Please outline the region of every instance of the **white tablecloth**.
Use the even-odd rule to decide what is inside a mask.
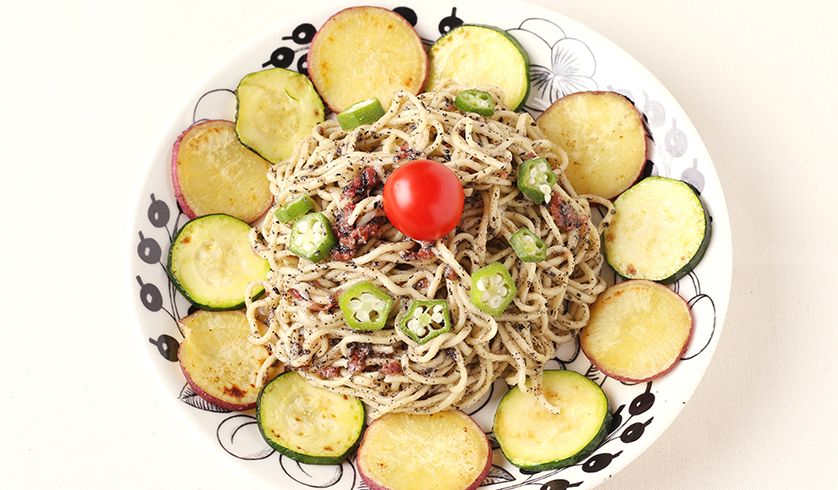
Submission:
[[[154,0],[114,1],[7,2],[0,15],[0,159],[4,172],[0,202],[2,309],[0,348],[3,395],[0,407],[0,483],[3,488],[242,489],[254,487],[218,461],[180,422],[161,398],[139,351],[125,299],[125,238],[136,184],[151,146],[172,112],[197,82],[231,52],[284,18],[303,11],[308,2],[246,1],[177,2]],[[712,156],[726,195],[733,237],[733,286],[723,334],[706,375],[680,416],[650,449],[600,487],[604,490],[798,488],[829,488],[835,484],[834,458],[838,451],[838,430],[833,422],[838,393],[834,379],[838,324],[829,307],[838,297],[835,279],[838,161],[833,143],[838,133],[838,28],[838,4],[824,0],[749,2],[714,0],[691,2],[601,0],[597,2],[542,0],[535,2],[580,21],[614,41],[657,76],[686,110]]]

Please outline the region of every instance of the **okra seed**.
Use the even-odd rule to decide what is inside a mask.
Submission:
[[[369,322],[384,307],[384,302],[370,293],[361,293],[359,298],[350,299],[349,306],[357,320],[361,322]]]
[[[422,325],[418,319],[412,319],[408,324],[408,328],[413,332],[419,337],[424,337],[427,333],[427,329],[425,325]]]

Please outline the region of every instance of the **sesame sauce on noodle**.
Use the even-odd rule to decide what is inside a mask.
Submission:
[[[554,410],[541,392],[542,370],[561,344],[570,341],[589,318],[589,306],[606,287],[601,271],[600,235],[614,214],[610,201],[595,196],[577,195],[563,173],[569,161],[563,150],[549,141],[529,114],[512,112],[502,103],[503,93],[495,87],[478,87],[492,94],[497,110],[490,118],[460,112],[452,104],[458,92],[467,89],[447,79],[432,91],[417,95],[397,91],[385,115],[373,124],[344,132],[336,121],[326,120],[296,144],[291,158],[272,166],[268,174],[277,207],[308,194],[316,210],[326,214],[342,242],[320,264],[299,258],[287,249],[291,227],[269,214],[263,224],[250,232],[254,251],[269,261],[271,269],[265,280],[252,283],[245,297],[261,285],[266,294],[246,304],[252,331],[250,342],[268,346],[272,354],[263,367],[262,374],[276,361],[304,376],[313,385],[362,399],[374,419],[388,412],[432,413],[443,410],[467,408],[482,398],[498,378],[532,393],[549,409]],[[420,157],[443,163],[458,176],[465,190],[464,212],[457,228],[434,242],[417,242],[401,234],[385,218],[380,185],[397,166]],[[336,301],[341,293],[361,280],[370,281],[394,299],[386,327],[376,331],[350,330]],[[469,299],[472,272],[492,263],[501,263],[510,271],[519,293],[500,316],[494,317],[476,307]],[[451,330],[419,345],[396,325],[414,300],[447,299],[450,312]],[[535,157],[545,157],[558,177],[549,203],[534,203],[520,192],[516,183],[518,165]],[[523,226],[547,243],[547,260],[535,263],[521,263],[507,239]],[[591,215],[591,204],[602,206],[604,218],[595,223]]]

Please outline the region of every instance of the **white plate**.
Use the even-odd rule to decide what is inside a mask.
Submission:
[[[459,23],[481,23],[505,28],[525,46],[532,60],[533,87],[526,107],[534,116],[563,94],[583,90],[612,90],[628,95],[645,114],[653,140],[654,174],[687,180],[699,189],[713,219],[712,241],[700,266],[672,287],[688,301],[696,322],[691,346],[676,368],[661,379],[637,385],[626,385],[600,375],[572,343],[561,348],[556,364],[585,374],[602,386],[610,400],[616,417],[613,431],[595,453],[577,465],[559,470],[528,474],[508,464],[499,450],[494,450],[494,465],[483,486],[503,490],[535,485],[546,490],[591,489],[630,463],[657,439],[680,412],[702,378],[718,342],[728,304],[732,269],[731,241],[728,216],[722,190],[709,155],[686,114],[659,81],[625,52],[597,33],[553,11],[514,1],[460,0],[454,4],[440,0],[424,0],[421,6],[402,7],[403,3],[386,0],[375,4],[400,11],[414,26],[427,45]],[[285,21],[241,48],[210,73],[184,100],[160,135],[146,165],[145,177],[139,186],[129,239],[127,288],[141,349],[173,410],[193,432],[225,462],[258,485],[268,489],[366,489],[351,460],[339,466],[302,466],[269,448],[258,433],[253,412],[235,413],[222,411],[202,401],[190,391],[176,361],[176,348],[182,337],[175,320],[188,314],[189,306],[167,279],[165,268],[169,244],[175,231],[187,221],[174,198],[170,175],[171,146],[177,136],[195,121],[212,118],[235,119],[234,89],[245,74],[275,66],[305,69],[305,58],[314,30],[342,7],[334,5]],[[506,388],[498,383],[488,401],[470,412],[488,433],[495,407]]]

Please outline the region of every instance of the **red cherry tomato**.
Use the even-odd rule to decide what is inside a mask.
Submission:
[[[418,241],[434,241],[446,235],[457,226],[462,216],[464,203],[464,193],[462,185],[455,173],[443,164],[430,160],[414,160],[397,168],[386,180],[383,193],[383,203],[385,212],[390,222],[403,234]]]

